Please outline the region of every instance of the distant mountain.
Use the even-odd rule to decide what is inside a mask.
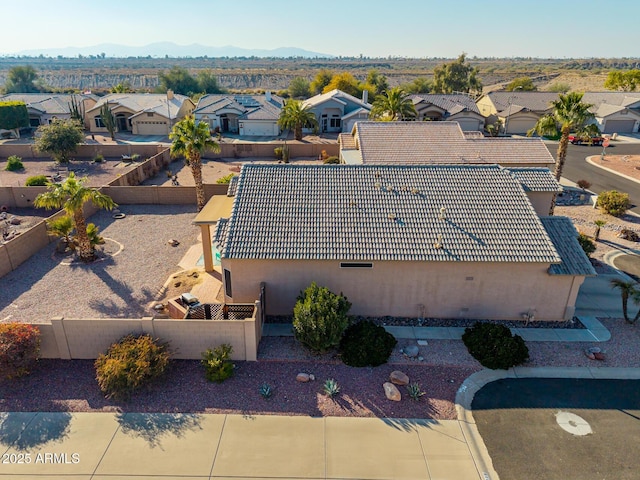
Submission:
[[[97,56],[104,53],[106,57],[144,57],[148,56],[155,57],[245,57],[300,57],[311,58],[318,57],[332,59],[333,55],[315,52],[293,47],[282,47],[271,50],[261,49],[248,49],[232,46],[213,47],[198,44],[186,45],[180,45],[170,42],[159,42],[143,46],[131,46],[115,44],[101,44],[93,46],[83,47],[48,48],[24,50],[16,53],[16,55],[37,56],[42,55],[50,57],[75,57],[79,55],[88,56],[92,55]]]

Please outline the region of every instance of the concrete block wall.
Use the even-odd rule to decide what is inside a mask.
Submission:
[[[83,144],[78,146],[76,152],[72,154],[72,158],[92,158],[99,153],[106,157],[119,157],[123,155],[129,155],[138,154],[142,157],[152,157],[167,147],[155,144],[120,144],[116,145],[96,144]],[[34,159],[41,158],[50,159],[51,155],[46,153],[38,152],[32,144],[2,144],[0,147],[0,158],[5,159],[12,155],[16,155],[26,159]]]

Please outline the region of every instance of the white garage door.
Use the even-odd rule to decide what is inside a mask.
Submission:
[[[529,119],[525,119],[511,118],[508,123],[508,132],[506,133],[513,134],[524,134],[535,126],[536,120]]]
[[[604,133],[632,133],[635,122],[634,120],[608,120],[605,124]]]
[[[460,125],[461,129],[464,131],[478,131],[479,129],[479,121],[474,119],[459,119],[457,120]]]
[[[242,121],[243,127],[240,133],[245,136],[270,136],[274,135],[274,126],[272,123],[258,122],[252,122]]]

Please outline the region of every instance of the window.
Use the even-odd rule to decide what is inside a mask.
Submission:
[[[373,264],[369,262],[341,262],[340,264],[340,268],[372,268]]]
[[[152,112],[148,112],[146,113],[147,117],[153,117],[154,115],[154,113]]]
[[[229,270],[225,269],[224,270],[224,277],[225,291],[225,295],[229,297],[232,297],[231,273]]]
[[[333,116],[330,120],[330,127],[333,128],[341,128],[341,120],[339,117],[335,116]]]
[[[98,116],[94,118],[96,128],[106,128],[102,120],[101,116]]]

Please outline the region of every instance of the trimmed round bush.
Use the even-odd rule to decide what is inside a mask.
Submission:
[[[510,368],[521,364],[528,360],[529,356],[528,349],[523,339],[518,335],[512,335],[511,331],[505,325],[478,322],[472,327],[466,328],[464,333],[462,339],[470,354],[485,367],[491,369],[502,369],[506,370]]]
[[[349,326],[345,331],[339,347],[342,359],[345,364],[353,367],[378,366],[386,363],[394,348],[397,343],[395,337],[388,332],[382,327],[375,324],[369,321],[362,321]]]
[[[37,176],[32,176],[27,178],[25,182],[25,186],[46,186],[48,179],[45,175],[35,175]]]
[[[337,347],[349,322],[347,314],[351,306],[346,297],[332,293],[328,288],[318,286],[314,281],[305,291],[300,294],[295,305],[293,315],[293,327],[295,338],[312,351],[318,353],[322,353]]]
[[[0,378],[13,378],[22,376],[28,374],[35,365],[39,357],[40,349],[40,332],[38,328],[32,325],[22,323],[12,322],[10,323],[0,323]]]
[[[615,190],[601,192],[598,196],[597,201],[597,206],[601,208],[605,212],[613,216],[621,216],[630,208],[630,200],[628,194],[619,192]]]
[[[148,335],[139,335],[131,334],[124,337],[119,341],[111,345],[106,354],[102,354],[95,360],[96,378],[101,389],[107,398],[122,399],[127,400],[132,393],[141,387],[149,384],[163,374],[169,362],[170,352],[166,343],[162,343]]]

